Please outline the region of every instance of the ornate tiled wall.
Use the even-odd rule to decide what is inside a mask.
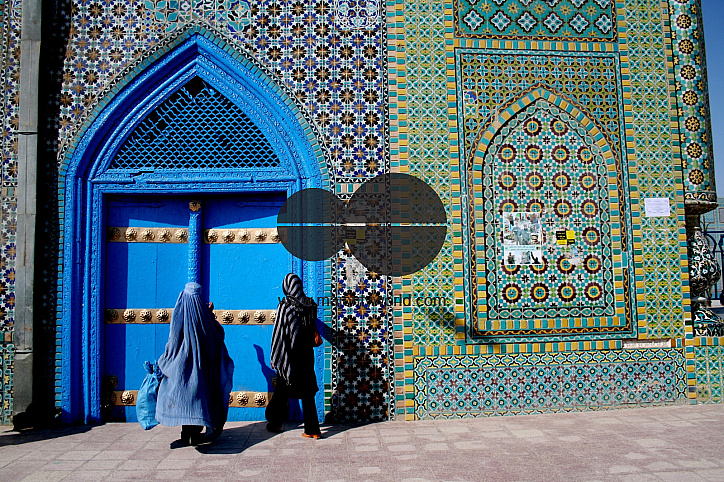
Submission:
[[[406,394],[399,413],[411,418],[579,409],[628,403],[620,397],[639,403],[677,403],[692,395],[685,379],[693,375],[694,364],[683,356],[694,342],[686,322],[688,314],[684,216],[684,195],[676,105],[677,99],[668,2],[656,0],[549,2],[467,2],[463,0],[405,4],[406,47],[404,80],[411,94],[407,103],[410,156],[400,164],[436,187],[451,214],[452,265],[449,276],[429,277],[422,271],[397,284],[403,292],[438,295],[455,292],[447,326],[415,309],[395,315],[399,334],[406,334],[411,319],[413,336],[404,340],[404,376],[397,377]],[[506,211],[540,211],[577,229],[579,258],[592,260],[572,268],[551,250],[542,271],[538,266],[505,267],[498,241],[497,216]],[[474,395],[472,387],[504,390],[513,381],[508,372],[553,364],[560,382],[571,383],[576,375],[565,364],[588,363],[597,374],[637,369],[671,374],[634,394],[623,387],[618,399],[603,385],[572,395],[561,388],[555,399],[533,400],[525,382],[517,385],[519,405],[503,403],[496,408],[471,407],[472,399],[481,404],[495,401],[489,395]],[[489,337],[487,343],[472,344],[477,327],[540,328],[547,322],[535,320],[536,299],[541,310],[547,302],[560,309],[575,290],[575,298],[568,305],[594,314],[596,301],[608,297],[598,310],[617,308],[609,322],[602,311],[593,326],[605,331],[618,324],[625,332],[611,340],[590,341],[590,335],[538,338],[521,343],[500,334]],[[527,133],[527,121],[551,129],[551,122],[560,120],[561,105],[564,112],[574,109],[586,117],[579,141],[560,142],[568,148],[565,169],[555,170],[556,133]],[[589,169],[569,147],[581,143],[592,125],[600,132],[588,145],[611,150],[596,155]],[[641,214],[640,199],[667,196],[673,209],[671,217],[647,218]],[[672,349],[624,350],[621,338],[671,339]],[[486,243],[476,262],[466,248],[464,230],[480,218],[483,232],[469,239]],[[464,174],[482,141],[485,147],[478,157],[491,156],[479,179]],[[499,294],[483,293],[478,304],[464,305],[479,283]],[[610,230],[625,246],[623,254],[610,239],[601,241],[601,228]],[[585,218],[592,211],[611,213],[617,223],[606,229],[606,217]],[[507,315],[508,322],[488,323],[480,320],[490,312]],[[605,279],[619,278],[624,266],[630,281],[606,288]],[[458,206],[475,205],[475,190],[483,189],[480,204],[468,214]],[[472,376],[487,381],[487,376],[502,377],[506,382],[469,384]],[[601,181],[619,190],[618,195],[591,186]],[[551,327],[586,325],[569,317]],[[437,413],[429,407],[433,394],[442,403]],[[615,165],[616,180],[607,175],[605,165]],[[553,108],[544,109],[539,97],[552,99]],[[425,170],[425,165],[435,165],[435,176]],[[551,165],[536,164],[539,154]],[[592,202],[588,212],[583,205],[589,197]],[[538,119],[532,112],[547,112]],[[566,125],[571,133],[581,128]],[[447,128],[438,120],[447,117]]]
[[[516,357],[505,355],[481,356],[436,356],[415,358],[415,384],[419,387],[415,399],[415,415],[420,418],[454,418],[503,414],[522,414],[582,410],[618,405],[634,405],[674,403],[684,396],[686,390],[683,354],[675,350],[613,351],[521,355]]]
[[[630,70],[637,73],[631,76],[631,91],[634,137],[628,148],[634,148],[640,198],[669,197],[672,205],[672,216],[655,218],[641,217],[642,260],[645,306],[645,324],[640,324],[639,333],[650,338],[684,337],[684,312],[686,308],[681,279],[681,266],[686,260],[686,236],[684,223],[683,188],[681,178],[681,160],[677,152],[676,131],[671,131],[670,121],[676,110],[668,108],[674,91],[671,87],[672,50],[669,42],[668,15],[659,0],[639,0],[631,3],[626,10],[626,21]]]
[[[697,399],[699,403],[724,403],[724,351],[718,340],[711,340],[714,344],[697,346],[695,350],[696,363]]]
[[[2,32],[0,36],[0,60],[3,70],[3,83],[2,110],[4,115],[2,125],[2,185],[0,195],[0,349],[2,356],[2,388],[0,392],[3,402],[2,412],[0,412],[0,423],[8,423],[12,414],[12,388],[13,384],[12,371],[14,348],[12,341],[12,333],[14,321],[15,291],[15,257],[16,213],[17,199],[15,190],[17,185],[18,134],[19,56],[21,5],[20,1],[5,1],[0,4],[0,9]]]
[[[329,311],[334,343],[326,388],[327,409],[341,421],[453,417],[598,408],[622,404],[672,403],[707,393],[709,401],[720,401],[721,354],[718,346],[695,347],[689,320],[684,200],[707,202],[714,191],[700,13],[697,0],[459,0],[377,1],[213,0],[209,1],[61,0],[56,2],[42,56],[49,75],[41,89],[42,131],[39,214],[40,254],[38,285],[46,383],[52,391],[62,347],[56,344],[56,304],[54,293],[58,262],[58,181],[56,168],[89,116],[113,88],[139,72],[141,62],[164,51],[193,25],[268,71],[318,131],[333,173],[331,188],[344,199],[365,179],[390,170],[415,174],[435,188],[446,209],[450,228],[439,257],[418,273],[394,280],[363,271],[360,279],[350,275],[350,253],[341,252],[328,275],[340,302]],[[3,156],[0,326],[12,326],[15,202],[18,2],[3,4],[2,59],[5,69]],[[507,267],[498,244],[500,215],[505,212],[543,212],[547,238],[543,264]],[[639,213],[642,198],[669,197],[671,217],[648,218]],[[381,300],[391,292],[440,301],[436,305],[384,306]],[[623,349],[622,338],[672,339],[670,349]],[[12,344],[3,345],[4,403],[10,402]],[[551,242],[558,227],[576,231],[576,252]],[[354,295],[369,302],[356,305]]]
[[[451,201],[452,180],[450,175],[448,130],[447,91],[447,79],[443,67],[446,56],[444,50],[444,13],[442,2],[428,0],[405,4],[406,75],[409,94],[407,103],[408,115],[409,154],[400,167],[424,180],[436,190],[445,206],[448,219],[455,215]],[[445,302],[436,307],[410,306],[414,322],[414,344],[420,345],[453,343],[454,337],[454,299],[452,295],[454,276],[452,264],[452,232],[448,230],[448,235],[439,256],[428,266],[411,277],[410,289],[404,291],[416,298],[444,296]]]
[[[310,2],[289,1],[135,2],[108,0],[73,2],[59,98],[59,150],[56,158],[62,159],[80,127],[88,122],[89,113],[107,94],[112,85],[121,84],[140,70],[139,63],[149,56],[168,50],[168,45],[191,26],[198,31],[205,31],[246,58],[251,58],[271,75],[297,103],[304,115],[320,132],[326,155],[335,172],[330,187],[343,197],[352,184],[389,170],[387,111],[388,102],[386,64],[387,43],[382,3],[374,0],[356,3],[316,1]],[[348,284],[344,255],[329,274],[340,303],[332,309],[331,329],[336,341],[331,355],[332,365],[326,391],[327,408],[339,421],[387,419],[393,410],[388,373],[393,363],[390,351],[391,317],[380,303],[362,307],[346,302],[355,294],[370,300],[369,294],[376,291],[383,299],[387,290],[387,278],[367,273],[361,281]]]
[[[475,263],[470,275],[479,282],[472,284],[471,312],[477,314],[478,321],[471,327],[473,336],[494,337],[496,342],[515,341],[515,337],[541,337],[538,341],[556,341],[563,335],[580,334],[630,333],[632,320],[628,267],[623,268],[621,251],[629,251],[628,219],[623,208],[627,197],[619,177],[607,175],[609,170],[621,171],[620,162],[609,151],[608,159],[595,138],[581,123],[580,119],[553,104],[555,97],[534,99],[528,107],[513,117],[491,142],[480,164],[475,160],[469,169],[470,223],[468,243],[465,251]],[[501,249],[500,241],[505,235],[505,219],[516,212],[532,212],[542,236],[540,250],[529,254],[530,259],[516,262],[514,253]],[[574,232],[574,245],[559,245],[555,233]],[[614,272],[618,269],[624,274],[619,282],[614,281]]]
[[[497,0],[493,3],[464,0],[455,0],[454,5],[454,15],[455,35],[464,38],[506,38],[596,40],[611,40],[616,38],[617,31],[615,27],[615,0],[572,0],[540,2],[533,3],[529,0]]]
[[[704,34],[699,0],[670,0],[670,23],[673,36],[673,53],[677,60],[674,64],[673,70],[678,108],[678,120],[681,139],[681,150],[685,196],[689,213],[698,213],[714,208],[717,201],[715,182],[711,133],[705,51],[703,42]]]

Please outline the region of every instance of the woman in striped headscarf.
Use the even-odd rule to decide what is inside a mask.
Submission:
[[[285,297],[279,302],[272,338],[271,361],[278,374],[274,393],[266,410],[267,430],[277,433],[282,431],[282,424],[288,419],[288,398],[301,399],[304,419],[304,437],[317,439],[321,437],[314,396],[319,391],[314,368],[314,353],[317,311],[317,304],[304,294],[302,281],[295,273],[288,273],[285,278],[282,286]]]

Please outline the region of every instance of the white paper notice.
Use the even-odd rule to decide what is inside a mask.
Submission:
[[[644,198],[645,210],[645,215],[648,217],[666,217],[670,216],[671,212],[669,198]]]

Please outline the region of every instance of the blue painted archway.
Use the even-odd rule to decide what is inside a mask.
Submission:
[[[58,308],[62,356],[60,362],[60,404],[64,422],[100,422],[103,314],[102,313],[104,220],[106,196],[120,194],[233,193],[282,191],[288,195],[301,189],[311,187],[329,188],[328,165],[312,124],[306,120],[288,93],[254,60],[232,49],[201,27],[193,26],[146,59],[107,94],[76,135],[60,166],[59,213],[61,230]],[[189,172],[182,170],[169,171],[147,170],[120,172],[106,170],[116,153],[143,119],[176,91],[195,77],[202,79],[241,109],[265,135],[280,162],[278,167],[264,169],[239,167]],[[329,295],[323,282],[325,267],[324,263],[309,263],[294,259],[293,270],[302,275],[309,295],[315,297]],[[318,379],[324,366],[323,360],[317,360]],[[320,390],[317,408],[323,407]]]

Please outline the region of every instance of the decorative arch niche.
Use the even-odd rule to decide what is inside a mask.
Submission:
[[[476,149],[467,166],[467,190],[470,200],[467,211],[468,226],[463,239],[472,262],[468,266],[466,302],[472,315],[469,325],[469,336],[474,340],[493,342],[539,342],[630,337],[634,332],[633,270],[627,202],[620,160],[593,122],[574,106],[543,89],[537,89],[514,103],[500,115],[498,121],[480,133]]]
[[[192,26],[156,51],[108,92],[81,127],[61,160],[59,197],[61,234],[58,323],[60,327],[63,358],[60,363],[60,389],[62,416],[65,422],[96,422],[100,421],[102,330],[103,216],[107,194],[237,193],[270,191],[292,193],[307,187],[329,188],[328,164],[313,127],[305,118],[292,99],[252,58],[225,46],[224,42],[199,26]],[[201,155],[188,165],[175,165],[173,159],[144,164],[139,152],[152,151],[158,136],[175,134],[162,124],[171,118],[161,119],[165,106],[191,105],[203,97],[212,108],[244,113],[239,125],[255,136],[254,148],[259,155],[244,158],[242,149],[235,149],[238,158],[212,165]],[[312,297],[329,295],[323,281],[326,265],[295,260],[294,271],[303,274],[305,288]],[[227,135],[224,139],[216,139],[215,147],[220,149],[244,142]]]

